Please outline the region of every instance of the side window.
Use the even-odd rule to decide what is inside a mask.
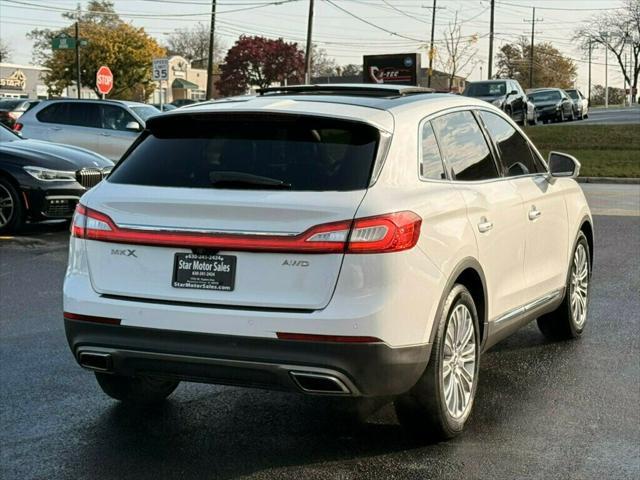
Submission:
[[[543,171],[534,157],[532,152],[526,139],[518,132],[504,119],[493,113],[482,111],[480,115],[489,133],[498,147],[501,162],[506,176],[513,176],[539,173]]]
[[[41,122],[48,123],[55,123],[66,124],[68,123],[69,115],[68,102],[56,102],[45,108],[36,114],[37,119]]]
[[[446,178],[440,152],[431,123],[427,121],[423,123],[421,131],[421,148],[420,171],[420,177],[424,179],[436,179],[440,180]]]
[[[102,121],[101,128],[105,129],[126,131],[126,125],[130,122],[134,122],[136,121],[132,115],[124,109],[115,105],[101,105],[102,113],[101,117]]]
[[[432,121],[433,126],[438,142],[447,165],[451,172],[453,179],[467,181],[492,179],[499,177],[497,169],[490,151],[483,134],[476,120],[470,111],[462,111],[441,116]]]
[[[76,126],[95,128],[99,128],[99,105],[95,103],[69,103],[68,105],[69,111],[68,124]]]

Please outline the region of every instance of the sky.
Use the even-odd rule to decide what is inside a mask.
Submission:
[[[422,54],[422,65],[427,65],[426,53],[430,34],[433,0],[315,0],[313,41],[340,64],[354,63],[362,65],[362,55],[373,54],[418,52]],[[586,54],[579,50],[571,38],[575,29],[592,16],[621,6],[621,0],[496,0],[494,53],[505,43],[510,43],[525,35],[530,38],[531,30],[532,7],[536,7],[535,41],[551,42],[558,50],[575,61],[578,67],[577,86],[587,93],[588,66]],[[218,0],[216,31],[226,48],[230,47],[241,34],[260,35],[294,41],[304,48],[306,35],[309,0]],[[75,9],[78,4],[86,6],[86,0],[0,0],[0,38],[11,46],[11,63],[32,64],[32,45],[25,34],[34,28],[60,28],[70,23],[60,16],[65,9]],[[192,26],[199,22],[209,23],[211,0],[115,0],[115,8],[123,19],[144,29],[161,43],[174,29]],[[471,81],[487,75],[488,39],[490,13],[489,0],[437,0],[435,39],[437,48],[442,42],[446,28],[457,14],[464,36],[478,35],[476,65],[465,72]],[[605,52],[596,50],[593,54],[592,84],[605,84]],[[613,56],[609,54],[609,86],[623,87],[623,76]]]

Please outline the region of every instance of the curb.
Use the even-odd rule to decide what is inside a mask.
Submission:
[[[577,180],[580,183],[594,183],[623,184],[640,184],[640,178],[611,177],[578,177]]]

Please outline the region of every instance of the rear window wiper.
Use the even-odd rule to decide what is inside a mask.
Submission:
[[[292,185],[280,179],[255,175],[243,172],[229,171],[217,171],[210,172],[209,176],[212,186],[220,188],[231,188],[278,189],[284,190],[291,189]]]

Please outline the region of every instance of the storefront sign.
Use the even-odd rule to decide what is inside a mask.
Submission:
[[[24,91],[26,86],[26,76],[21,70],[17,69],[9,76],[4,78],[0,78],[0,89],[7,90],[13,90]]]

